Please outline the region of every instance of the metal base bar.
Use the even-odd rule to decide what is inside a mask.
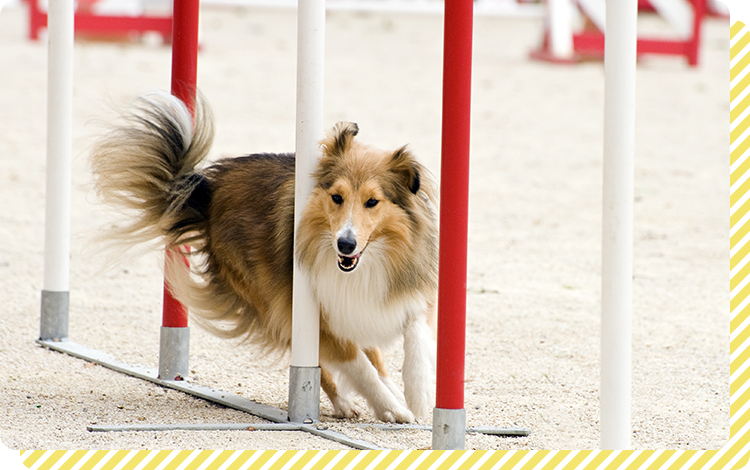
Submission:
[[[354,439],[337,432],[326,429],[325,425],[319,423],[315,424],[289,423],[287,412],[240,396],[183,381],[169,381],[159,379],[155,370],[139,365],[125,364],[118,361],[111,355],[68,341],[37,340],[37,343],[46,348],[88,361],[127,375],[154,383],[163,387],[177,390],[214,403],[248,413],[273,423],[213,424],[134,425],[114,426],[90,426],[89,430],[93,432],[181,430],[251,430],[283,430],[307,432],[316,436],[337,442],[359,450],[378,450],[383,448],[364,440]],[[465,429],[467,433],[480,433],[513,437],[526,436],[532,431],[524,428],[498,428],[479,426]],[[414,429],[428,431],[432,430],[430,426],[418,425],[374,423],[370,424],[360,423],[356,426],[387,430]],[[433,449],[438,449],[435,445],[433,436]],[[463,410],[441,410],[445,411],[465,411]]]
[[[236,395],[183,381],[169,381],[159,379],[155,370],[141,365],[123,364],[110,355],[69,341],[56,342],[39,340],[37,343],[47,348],[60,352],[97,364],[118,372],[151,382],[164,387],[180,391],[218,404],[242,411],[273,422],[288,422],[288,417],[285,411]]]
[[[465,409],[448,409],[434,408],[433,414],[432,439],[432,450],[464,450],[465,446],[466,420],[466,414]]]
[[[330,434],[339,434],[328,430],[326,425],[320,423],[312,424],[290,423],[192,423],[178,424],[135,424],[113,425],[91,425],[86,428],[91,432],[141,432],[182,430],[189,431],[305,431],[315,433],[326,432]],[[525,428],[501,428],[484,426],[466,428],[466,434],[478,433],[510,437],[524,437],[530,435],[531,431]],[[386,431],[411,430],[432,431],[432,427],[427,425],[372,423],[353,423],[357,427],[374,429]],[[353,446],[351,439],[345,440],[330,438],[336,441],[348,445]],[[355,441],[360,444],[365,441]],[[370,444],[371,448],[378,448]]]
[[[42,290],[41,295],[40,339],[44,340],[61,341],[67,339],[68,335],[69,307],[69,291],[59,292]]]
[[[289,421],[296,423],[311,423],[319,421],[320,389],[320,380],[321,374],[320,367],[303,367],[291,365],[290,368],[290,379],[288,407]]]
[[[284,423],[230,423],[210,424],[176,424],[154,425],[114,425],[110,426],[100,425],[93,425],[86,428],[91,432],[116,432],[171,431],[177,430],[196,431],[301,431],[345,445],[357,450],[381,450],[384,449],[366,441],[351,438],[338,432],[328,430],[324,425],[318,424]]]
[[[284,431],[294,431],[299,430],[303,425],[296,423],[220,423],[216,424],[210,423],[187,423],[183,424],[177,423],[175,424],[139,424],[107,425],[93,425],[87,426],[87,430],[91,432],[137,432],[170,431],[182,430],[193,431],[265,431],[271,430]]]
[[[189,372],[189,345],[190,331],[189,327],[183,327],[175,328],[162,326],[160,330],[160,342],[159,361],[158,378],[164,380],[181,381],[187,379]]]
[[[158,378],[155,370],[139,365],[123,364],[110,355],[69,341],[52,341],[38,340],[37,343],[49,349],[67,354],[108,368],[115,371],[151,382],[164,387],[176,390],[231,408],[246,412],[257,417],[273,422],[281,430],[299,430],[361,450],[378,450],[382,448],[364,440],[354,439],[337,432],[326,429],[322,425],[317,426],[297,423],[289,423],[287,412],[240,396],[183,381],[176,381],[162,380]],[[253,428],[261,430],[260,426],[270,426],[266,424],[251,424]],[[295,429],[284,429],[291,426]]]
[[[474,427],[467,427],[464,431],[468,434],[475,434],[477,433],[489,435],[494,435],[506,437],[523,437],[531,435],[531,429],[517,427],[507,428],[487,426],[476,426]],[[372,423],[353,423],[358,427],[378,429],[379,430],[391,430],[395,431],[402,430],[410,430],[433,431],[432,425],[406,424]]]

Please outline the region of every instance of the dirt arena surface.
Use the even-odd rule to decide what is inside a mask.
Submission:
[[[466,406],[468,426],[522,426],[533,430],[528,438],[467,435],[467,449],[574,449],[599,447],[598,419],[603,68],[599,61],[564,67],[527,59],[541,39],[541,20],[480,17],[475,22],[475,43],[466,369]],[[692,69],[679,57],[645,57],[638,63],[637,86],[633,340],[633,447],[639,449],[707,449],[723,447],[729,435],[729,272],[728,221],[729,22],[714,17],[705,21],[700,66]],[[0,235],[0,385],[0,440],[11,449],[268,448],[346,448],[302,432],[253,431],[89,433],[90,424],[227,423],[260,422],[258,418],[132,378],[37,346],[43,265],[46,104],[46,46],[26,39],[26,10],[18,4],[0,11]],[[161,310],[161,261],[159,253],[126,259],[110,268],[90,240],[112,218],[93,195],[87,153],[100,128],[96,121],[112,119],[110,104],[123,105],[147,91],[169,88],[170,49],[155,42],[127,43],[78,40],[75,52],[74,168],[70,312],[70,340],[111,354],[121,361],[156,368]],[[430,15],[329,12],[327,25],[326,122],[357,121],[362,141],[394,149],[406,143],[438,177],[440,154],[442,17]],[[281,152],[294,150],[296,16],[291,9],[203,8],[198,85],[213,107],[218,125],[213,158],[264,151]],[[289,358],[265,358],[250,345],[215,338],[196,328],[191,329],[191,380],[286,410]],[[324,398],[321,419],[331,429],[389,448],[428,449],[431,435],[423,431],[380,431],[360,425],[375,422],[369,414],[354,422],[330,418],[332,407]],[[400,382],[400,343],[386,356],[394,377]]]

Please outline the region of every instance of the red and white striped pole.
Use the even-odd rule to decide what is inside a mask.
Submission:
[[[175,0],[173,6],[172,64],[171,93],[183,101],[194,114],[197,83],[197,64],[199,17],[199,0]],[[163,312],[160,339],[159,378],[166,380],[182,380],[188,376],[189,366],[189,332],[187,307],[178,302],[172,295],[165,280],[163,299]],[[166,253],[165,269],[171,269],[180,264],[168,262],[171,258],[184,256],[176,249],[168,249]],[[188,265],[186,258],[184,263]]]
[[[441,176],[439,280],[437,374],[436,405],[433,414],[433,432],[432,449],[463,449],[465,440],[464,375],[467,262],[470,137],[473,0],[445,0],[443,92],[443,106]]]

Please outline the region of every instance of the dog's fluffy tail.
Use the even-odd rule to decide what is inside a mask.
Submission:
[[[92,166],[95,190],[104,202],[127,213],[131,222],[115,228],[106,236],[130,246],[149,241],[160,240],[172,245],[189,243],[190,236],[200,230],[206,219],[205,211],[210,199],[210,189],[205,178],[196,172],[196,168],[209,152],[213,139],[213,122],[210,110],[200,94],[196,100],[194,123],[190,111],[180,99],[163,92],[156,92],[138,98],[129,111],[121,116],[121,122],[107,133],[95,146],[92,155]]]

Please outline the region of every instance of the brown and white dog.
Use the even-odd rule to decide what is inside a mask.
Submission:
[[[354,418],[362,412],[343,385],[350,386],[365,399],[377,418],[384,421],[407,422],[428,417],[433,405],[434,332],[437,279],[437,218],[435,208],[436,188],[428,173],[405,147],[392,151],[379,150],[354,140],[359,128],[354,123],[338,123],[321,143],[322,154],[314,174],[316,184],[299,222],[296,261],[306,274],[319,307],[321,385],[333,404],[336,416]],[[160,239],[173,247],[192,246],[193,276],[184,269],[167,269],[168,283],[176,297],[188,306],[200,324],[221,337],[245,337],[270,349],[284,351],[290,347],[292,332],[292,282],[294,243],[294,154],[258,154],[221,160],[199,170],[213,140],[212,116],[202,97],[197,99],[194,123],[184,103],[163,92],[141,97],[120,123],[98,142],[91,157],[96,191],[105,202],[136,212],[129,225],[115,229],[111,236],[131,244]],[[395,342],[404,338],[403,395],[387,373],[380,350]]]

